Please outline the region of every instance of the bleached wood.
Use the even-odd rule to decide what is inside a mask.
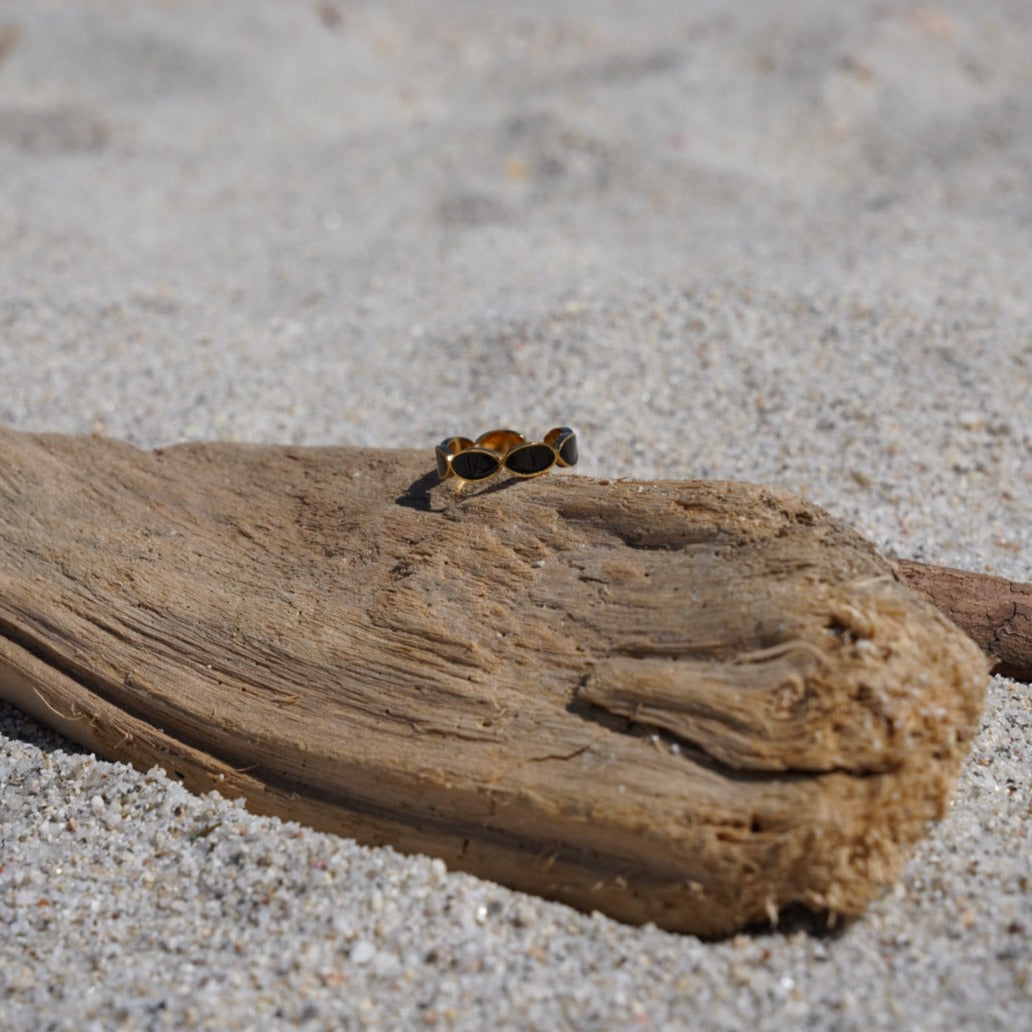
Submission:
[[[610,482],[562,473],[463,492],[435,481],[431,452],[197,444],[146,452],[106,439],[0,432],[0,695],[106,757],[162,767],[195,789],[245,796],[250,807],[373,843],[438,855],[454,867],[627,920],[710,935],[724,935],[795,904],[855,915],[892,878],[929,819],[941,816],[980,713],[988,665],[972,641],[904,585],[868,543],[813,505],[769,488],[721,482]]]

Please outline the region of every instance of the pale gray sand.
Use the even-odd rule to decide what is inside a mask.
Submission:
[[[607,475],[736,477],[781,485],[816,499],[894,553],[1032,580],[1032,188],[1032,8],[1025,4],[627,3],[53,3],[7,0],[0,16],[0,422],[26,429],[105,433],[148,446],[189,438],[428,446],[446,434],[511,423],[538,432],[566,420],[580,429],[584,472]],[[249,815],[226,800],[193,798],[171,781],[91,759],[0,707],[0,1028],[359,1028],[1019,1028],[1032,1015],[1032,691],[997,678],[951,814],[918,848],[901,884],[840,936],[760,935],[713,944],[587,916],[413,859]]]

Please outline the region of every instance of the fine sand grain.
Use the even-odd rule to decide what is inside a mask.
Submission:
[[[582,471],[603,477],[734,477],[804,494],[849,522],[887,553],[1032,581],[1032,192],[1032,7],[1016,0],[981,3],[645,2],[482,3],[54,2],[8,1],[0,10],[0,423],[20,429],[105,434],[145,446],[205,439],[427,447],[447,435],[513,424],[534,434],[568,421],[580,431]],[[1028,685],[996,677],[950,813],[916,848],[900,883],[852,925],[821,936],[806,926],[712,942],[613,922],[445,870],[439,861],[376,850],[248,812],[219,796],[195,798],[157,770],[146,774],[91,758],[8,707],[0,707],[0,1028],[500,1028],[1017,1029],[1032,1012],[1032,699]]]

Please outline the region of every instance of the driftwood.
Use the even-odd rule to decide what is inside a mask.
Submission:
[[[464,492],[436,482],[430,452],[192,444],[146,453],[112,440],[0,432],[0,695],[103,756],[163,768],[195,789],[245,796],[250,807],[371,842],[440,856],[451,866],[620,918],[709,935],[724,935],[794,905],[854,915],[898,872],[908,846],[944,808],[979,717],[989,666],[976,645],[908,587],[866,541],[813,505],[772,489],[732,482],[614,482],[561,474]]]
[[[1015,582],[1003,578],[900,559],[896,564],[897,572],[903,581],[945,613],[973,639],[994,660],[994,673],[1028,682],[1032,681],[1032,584]]]

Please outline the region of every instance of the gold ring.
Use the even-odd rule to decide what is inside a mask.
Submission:
[[[568,427],[554,427],[546,434],[543,442],[527,441],[523,435],[514,430],[501,428],[486,432],[474,441],[465,437],[455,436],[447,438],[436,447],[435,452],[438,473],[441,481],[453,476],[462,482],[486,480],[505,468],[516,477],[527,479],[541,475],[555,465],[565,467],[574,466],[579,458],[575,431]]]

